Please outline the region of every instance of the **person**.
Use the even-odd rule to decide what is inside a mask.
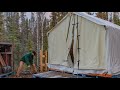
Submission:
[[[18,78],[20,75],[21,70],[22,71],[24,63],[29,67],[31,68],[31,72],[34,74],[38,72],[37,71],[35,64],[33,62],[34,57],[36,56],[36,52],[34,51],[32,51],[28,53],[23,56],[20,61],[18,69],[16,75]]]

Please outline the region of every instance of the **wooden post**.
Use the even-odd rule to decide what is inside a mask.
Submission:
[[[47,49],[44,53],[44,55],[41,49],[40,51],[40,72],[41,72],[45,71],[43,69],[44,66],[46,72],[48,70],[47,65],[48,56],[47,53]],[[43,64],[43,60],[46,60],[44,62]],[[43,59],[43,58],[44,58],[45,59]]]
[[[43,64],[42,66],[43,56],[42,58],[43,54],[42,50],[40,50],[40,72],[44,71],[43,70],[43,66],[42,68]]]
[[[1,53],[0,56],[0,62],[2,66],[6,66],[6,65],[3,59]]]
[[[8,58],[7,52],[7,48],[5,48],[5,54],[6,60],[5,58],[6,66],[8,66],[8,60],[7,56]]]
[[[12,70],[13,72],[15,68],[14,67],[14,61],[13,59],[14,55],[13,57],[14,53],[14,46],[15,48],[14,43],[12,43],[11,48],[11,62]]]
[[[45,52],[45,71],[47,71],[47,49]]]

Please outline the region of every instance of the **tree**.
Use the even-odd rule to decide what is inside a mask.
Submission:
[[[31,51],[33,49],[32,46],[33,48],[32,35],[32,31],[29,26],[29,22],[28,17],[25,22],[27,23],[25,24],[26,26],[25,30],[26,28],[25,32],[26,30],[26,47],[27,51]]]
[[[21,37],[20,38],[21,46],[20,46],[22,50],[20,51],[24,54],[26,51],[26,47],[25,49],[26,45],[26,30],[25,32],[26,28],[25,30],[26,26],[26,24],[25,20],[26,22],[25,18],[26,14],[25,16],[26,13],[25,12],[21,12],[20,15],[21,20],[20,27],[21,31],[20,29],[21,33],[20,35]]]
[[[42,26],[42,23],[44,23],[46,21],[44,19],[45,18],[45,15],[44,14],[45,14],[45,12],[38,12],[36,13],[37,14],[37,20],[36,20],[36,30],[39,30],[37,31],[38,32],[38,35],[37,36],[38,36],[38,47],[40,51],[42,49],[42,41],[43,41],[42,34],[44,36],[44,34],[43,33],[45,29],[45,25]],[[37,29],[37,27],[39,28]],[[43,32],[42,32],[43,31]],[[36,38],[37,38],[37,37]]]
[[[29,39],[29,48],[33,49],[31,50],[36,50],[36,45],[37,47],[36,42],[37,42],[36,39],[37,34],[36,31],[36,27],[35,14],[34,12],[31,12],[31,17],[28,22],[29,23],[28,27],[29,25],[29,37],[28,35]],[[30,46],[30,44],[31,44],[31,45]]]
[[[108,12],[109,14],[109,21],[114,23],[113,20],[113,12]]]
[[[57,12],[52,12],[50,18],[51,18],[50,21],[51,19],[50,24],[50,28],[54,27],[56,25],[57,21]]]
[[[5,38],[4,33],[4,19],[3,12],[0,12],[0,41],[4,41]]]
[[[19,31],[18,33],[19,29],[19,18],[18,20],[19,17],[17,12],[7,12],[5,22],[6,20],[5,24],[6,22],[6,33],[8,36],[7,35],[8,38],[6,39],[10,40],[8,41],[14,43],[18,40],[16,39],[19,38]]]
[[[64,16],[69,12],[52,12],[50,18],[51,16],[50,23],[50,29],[53,28]]]
[[[15,33],[16,41],[14,42],[15,44],[15,48],[14,52],[15,52],[17,57],[16,58],[15,60],[19,61],[18,60],[20,59],[21,55],[20,42],[20,28],[19,23],[20,25],[19,18],[20,20],[19,12],[14,12],[14,18],[13,16],[14,20],[13,18],[14,25],[14,29],[16,32]]]
[[[119,12],[114,12],[113,15],[113,22],[118,25],[120,25]]]
[[[0,12],[0,41],[4,41],[13,43],[15,47],[14,50],[14,57],[13,57],[15,62],[15,66],[17,66],[19,62],[18,62],[25,53],[31,50],[33,50],[37,51],[37,40],[38,40],[39,48],[40,51],[42,44],[41,40],[45,41],[43,42],[44,50],[47,50],[48,45],[47,44],[47,34],[46,34],[49,29],[49,20],[45,18],[44,22],[42,20],[44,16],[44,12],[37,12],[37,14],[34,13],[36,12],[31,12],[31,17],[29,20],[26,16],[26,12],[6,12],[4,13]],[[59,13],[61,12],[55,14],[57,14],[57,19],[56,23],[60,20],[61,20],[64,15],[66,15],[67,14],[63,12]],[[36,15],[38,15],[38,17],[36,20]],[[43,26],[42,27],[42,22],[43,22]],[[42,33],[43,35],[43,39],[42,38]],[[38,34],[37,32],[38,29]],[[39,53],[38,56],[39,58]],[[38,23],[37,21],[38,19]],[[43,29],[43,33],[42,32]],[[38,39],[37,38],[38,35]]]
[[[48,50],[48,39],[47,41],[48,37],[47,39],[47,33],[49,29],[49,21],[46,17],[44,21],[44,24],[43,28],[44,26],[43,31],[44,40],[42,41],[44,41],[43,44],[44,45],[43,50]]]
[[[57,19],[57,23],[58,22],[68,13],[66,12],[57,12],[57,17],[56,15]]]
[[[7,40],[5,41],[10,42],[15,46],[14,51],[15,54],[14,57],[13,57],[16,64],[17,66],[17,63],[20,58],[20,52],[21,48],[20,47],[20,31],[19,24],[19,20],[20,16],[19,18],[19,12],[5,12],[5,28],[6,30],[5,31],[7,39]]]
[[[97,12],[96,14],[98,18],[105,19],[103,20],[108,20],[108,12]]]

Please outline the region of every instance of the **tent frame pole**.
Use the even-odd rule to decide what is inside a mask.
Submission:
[[[73,25],[72,32],[72,40],[73,46],[70,48],[73,48],[74,44],[74,34],[75,24],[76,26],[75,21],[75,14],[73,18],[74,22],[72,25]],[[69,22],[68,30],[67,35],[66,42],[67,42],[69,30],[71,22],[70,23],[72,15],[73,14],[71,14]],[[74,73],[74,62],[73,64],[73,75]],[[73,51],[73,50],[72,49],[72,51]],[[74,56],[74,55],[73,54],[73,56]],[[73,61],[74,61],[74,60],[73,59]],[[63,70],[63,72],[64,72],[64,71]]]
[[[76,26],[77,30],[77,35],[78,47],[78,61],[77,60],[78,64],[78,71],[79,69],[79,64],[80,62],[79,57],[80,51],[79,51],[81,48],[79,46],[79,39],[80,35],[78,33],[78,23],[79,25],[78,20],[78,14],[77,17],[77,28]],[[78,72],[77,75],[78,77]]]
[[[72,13],[70,16],[68,29],[66,41],[67,42],[69,31],[70,26],[71,22]]]
[[[72,49],[74,45],[74,34],[75,24],[76,26],[75,21],[75,15],[73,15],[74,17],[74,23],[71,25],[73,25],[72,34],[72,42],[73,44]],[[74,73],[74,54],[73,56],[73,75]],[[73,53],[73,48],[72,51]]]
[[[67,42],[69,32],[71,21],[72,14],[70,14],[70,16],[68,28],[67,34],[66,41]],[[64,71],[61,73],[64,74]],[[66,61],[68,60],[64,60],[64,62]]]

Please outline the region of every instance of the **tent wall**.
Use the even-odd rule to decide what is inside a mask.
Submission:
[[[120,45],[119,47],[120,41],[120,29],[118,29],[105,25],[108,27],[103,27],[105,26],[100,24],[96,24],[95,22],[90,21],[90,20],[80,16],[78,16],[78,34],[77,33],[77,15],[75,15],[75,22],[74,24],[74,13],[72,16],[71,21],[69,21],[70,19],[70,14],[63,20],[51,31],[50,32],[48,36],[48,63],[50,68],[50,65],[55,68],[58,68],[62,70],[67,70],[72,73],[74,68],[74,73],[102,73],[107,72],[111,74],[116,74],[120,73]],[[74,45],[73,49],[74,61],[74,65],[72,65],[71,59],[69,54],[70,48],[72,41],[72,37],[73,23],[74,25],[75,23],[74,33]],[[77,35],[80,35],[79,38],[79,46],[78,46]],[[77,70],[78,68],[78,60],[80,60],[79,65],[79,70]],[[69,33],[68,31],[69,22],[71,22],[70,24]],[[78,48],[79,48],[80,52],[78,56]],[[67,36],[67,32],[68,34],[68,39]],[[59,67],[63,67],[64,68],[59,68]],[[67,42],[66,40],[67,37]]]
[[[67,66],[71,66],[68,64],[71,63],[66,60],[69,58],[68,55],[70,47],[72,40],[72,25],[70,25],[69,33],[68,30],[69,22],[70,18],[70,14],[69,16],[65,18],[62,22],[49,33],[48,38],[48,63],[53,64],[58,64]],[[73,16],[72,15],[70,23],[71,22],[73,21]],[[67,41],[66,43],[67,32],[69,36],[68,37]]]
[[[107,57],[108,65],[108,69],[109,73],[116,74],[120,73],[120,30],[115,28],[109,27],[107,27],[107,43],[108,41],[107,50],[108,54]]]
[[[80,72],[88,72],[89,70],[89,73],[96,72],[97,70],[101,72],[105,71],[107,67],[106,60],[106,56],[105,49],[106,51],[105,44],[105,39],[106,31],[104,26],[100,25],[99,25],[84,18],[79,16],[78,19],[79,26],[78,27],[78,34],[80,35],[79,40],[79,46],[80,50],[79,57],[80,62],[79,66]],[[48,38],[48,63],[54,65],[63,65],[68,67],[72,67],[76,69],[78,68],[78,49],[77,32],[77,27],[76,29],[77,23],[77,15],[75,15],[75,20],[74,37],[74,48],[73,46],[74,62],[75,62],[73,66],[72,65],[71,60],[69,55],[68,57],[68,55],[72,41],[72,33],[74,21],[74,15],[72,15],[70,26],[69,33],[68,32],[68,28],[69,24],[70,16],[66,17],[62,22],[49,33]],[[68,33],[68,38],[66,43],[66,41],[67,33]]]
[[[78,32],[80,36],[79,37],[79,44],[80,42],[79,46],[80,50],[79,57],[80,62],[79,67],[79,69],[105,69],[107,68],[106,64],[106,60],[105,56],[106,58],[105,49],[105,38],[106,32],[105,27],[92,22],[84,18],[80,17],[79,17],[78,21],[79,20],[78,24],[79,22],[79,32]],[[77,63],[78,59],[78,51],[77,40],[76,29],[75,32],[75,37],[76,35],[74,47],[75,63],[74,68],[78,68],[78,63],[77,65],[78,61]]]

